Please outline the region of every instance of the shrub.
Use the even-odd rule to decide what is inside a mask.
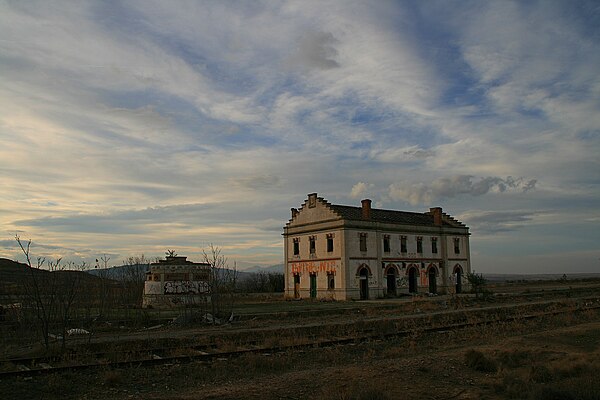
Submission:
[[[118,371],[114,370],[107,370],[103,375],[103,382],[108,386],[113,387],[121,383],[123,379],[122,373]]]
[[[529,371],[529,380],[533,382],[540,383],[544,383],[551,382],[554,378],[553,374],[547,366],[541,365],[533,365]]]
[[[600,377],[593,373],[579,378],[578,378],[537,387],[533,392],[531,398],[535,400],[596,400],[600,399]]]
[[[510,368],[515,368],[528,364],[532,359],[532,354],[527,351],[507,351],[499,354],[497,358],[500,363],[503,367]]]
[[[469,350],[465,355],[465,361],[467,366],[472,369],[477,371],[484,372],[497,372],[497,367],[495,361],[491,359],[486,356],[481,352],[476,350]]]

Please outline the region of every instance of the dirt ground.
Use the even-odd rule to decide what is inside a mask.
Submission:
[[[325,347],[304,347],[266,354],[252,353],[209,361],[117,368],[107,367],[30,376],[0,377],[0,399],[181,399],[296,399],[353,400],[413,399],[533,399],[537,400],[600,399],[600,309],[562,313],[532,319],[516,318],[536,311],[575,310],[582,305],[597,305],[600,288],[597,282],[581,282],[579,286],[560,284],[555,289],[547,284],[519,286],[516,294],[503,295],[516,290],[512,284],[494,288],[497,294],[493,300],[474,300],[472,296],[401,299],[384,299],[366,302],[314,303],[269,302],[265,304],[249,304],[246,317],[234,324],[220,327],[200,326],[166,326],[156,329],[119,330],[98,333],[87,345],[73,341],[71,350],[75,362],[84,363],[86,352],[138,348],[172,345],[175,352],[167,355],[189,355],[191,345],[213,342],[219,351],[237,350],[249,346],[248,339],[255,339],[263,347],[292,345],[329,337],[362,337],[368,332],[380,335],[391,329],[411,331],[407,337],[378,337],[350,344]],[[448,320],[464,311],[501,316],[500,322],[427,334],[416,321],[423,316],[424,324]],[[8,371],[16,365],[0,362],[0,371]],[[26,355],[39,351],[31,346],[17,354]]]
[[[237,379],[233,376],[227,381],[195,387],[191,385],[176,394],[153,394],[144,398],[153,399],[305,399],[314,398],[337,399],[486,399],[523,398],[600,398],[600,347],[600,321],[512,336],[508,334],[487,335],[471,344],[459,338],[447,344],[435,344],[440,338],[423,338],[424,343],[403,343],[409,348],[395,347],[382,349],[378,355],[377,345],[365,352],[358,351],[356,359],[338,364],[319,363],[300,370],[271,373],[247,379]],[[492,363],[489,367],[466,366],[466,354],[470,351],[480,354]]]
[[[600,399],[600,313],[594,309],[580,313],[566,314],[528,321],[515,321],[446,332],[425,334],[417,331],[408,337],[384,340],[373,340],[352,345],[294,350],[271,354],[251,354],[229,359],[224,358],[211,363],[201,362],[121,369],[106,369],[6,379],[0,381],[0,399],[290,399],[437,399]]]

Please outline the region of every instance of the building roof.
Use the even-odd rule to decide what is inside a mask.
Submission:
[[[205,262],[197,263],[187,260],[187,256],[175,256],[167,255],[164,260],[159,258],[158,262],[150,264],[152,266],[171,266],[175,265],[182,266],[180,265],[197,266],[208,267],[211,265]]]
[[[318,198],[316,193],[312,193],[299,210],[292,209],[292,219],[288,222],[288,226],[294,220],[294,216],[308,207],[308,203],[312,201],[315,203],[319,202],[332,211],[342,219],[352,221],[368,221],[382,223],[405,225],[432,226],[440,226],[436,224],[434,214],[439,213],[441,221],[441,226],[466,228],[466,225],[445,213],[443,213],[441,208],[431,208],[429,211],[422,213],[371,208],[371,200],[366,199],[361,202],[364,206],[360,207],[332,204],[320,196]],[[365,218],[365,211],[364,207],[368,208],[368,218]]]
[[[379,209],[371,209],[371,216],[370,220],[375,222],[390,223],[414,225],[434,225],[433,215],[425,213],[419,213],[402,211]],[[343,218],[347,220],[364,220],[362,214],[362,207],[357,207],[331,204],[330,207],[333,210]]]

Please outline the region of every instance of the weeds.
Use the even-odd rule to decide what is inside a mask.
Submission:
[[[532,359],[532,354],[528,351],[506,351],[500,353],[497,357],[497,359],[502,366],[503,367],[512,369],[531,363]]]
[[[110,387],[114,387],[122,383],[123,382],[123,378],[122,371],[116,370],[106,370],[101,377],[102,381],[103,384],[108,386]]]
[[[497,367],[496,362],[492,359],[488,357],[481,352],[476,350],[469,350],[465,355],[465,362],[468,367],[476,371],[483,372],[497,372]]]

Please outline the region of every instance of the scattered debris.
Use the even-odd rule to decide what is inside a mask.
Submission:
[[[84,329],[80,328],[75,328],[67,330],[66,334],[70,336],[79,335],[89,335],[90,333],[90,332]]]
[[[160,325],[156,325],[146,328],[144,329],[146,330],[153,330],[158,329],[164,326],[162,325],[164,324],[158,324]]]
[[[215,317],[210,313],[203,313],[205,314],[197,313],[187,313],[180,315],[172,320],[172,323],[178,325],[183,325],[198,322],[217,325],[228,324],[233,323],[236,318],[233,313],[226,319]]]

